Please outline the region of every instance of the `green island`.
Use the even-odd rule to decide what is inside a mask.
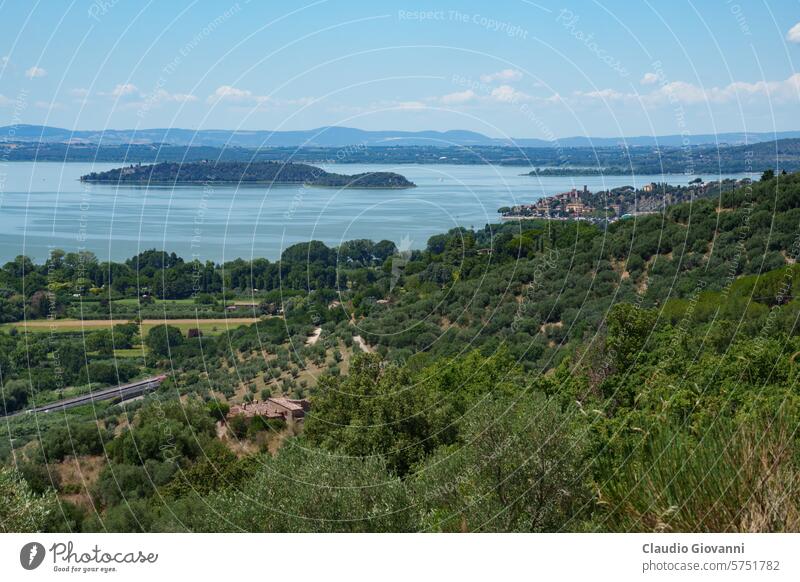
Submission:
[[[800,282],[800,175],[767,172],[757,181],[730,182],[707,196],[657,207],[653,213],[602,225],[585,221],[536,219],[452,230],[429,238],[423,249],[400,249],[391,241],[352,240],[332,248],[316,240],[287,248],[277,261],[238,259],[221,264],[188,260],[160,250],[149,250],[124,262],[105,262],[90,253],[54,252],[42,265],[20,256],[0,267],[0,366],[3,392],[0,446],[0,529],[5,531],[136,532],[302,531],[393,532],[768,532],[800,530],[800,329],[800,297],[793,291]],[[102,401],[49,414],[30,413],[31,407],[153,375],[167,376],[156,390],[125,403]]]
[[[93,172],[81,177],[81,182],[146,185],[151,184],[168,184],[172,185],[189,184],[258,184],[262,185],[279,184],[301,184],[306,186],[340,188],[396,189],[411,188],[416,186],[400,174],[389,172],[370,172],[353,175],[336,174],[308,164],[285,162],[213,162],[205,160],[185,163],[165,162],[149,165],[137,164],[101,172]]]

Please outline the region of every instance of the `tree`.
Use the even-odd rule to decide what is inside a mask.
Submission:
[[[119,504],[124,500],[130,500],[148,498],[154,494],[154,488],[168,483],[177,469],[177,465],[171,461],[160,461],[153,459],[148,459],[137,465],[112,463],[107,464],[100,473],[94,486],[93,497],[105,506],[111,506]]]
[[[308,532],[398,532],[413,531],[406,491],[401,480],[389,475],[382,460],[376,457],[361,459],[338,456],[307,448],[297,441],[291,440],[284,444],[276,457],[259,459],[257,474],[243,486],[224,491],[210,497],[206,506],[190,516],[186,526],[195,531]]]
[[[416,373],[409,367],[387,366],[376,353],[356,356],[346,377],[328,375],[321,378],[315,396],[313,412],[306,417],[304,433],[309,442],[330,450],[356,456],[382,455],[392,472],[402,476],[439,445],[454,443],[458,436],[455,420],[465,413],[471,404],[489,391],[500,393],[513,391],[515,387],[513,382],[518,370],[504,351],[488,359],[474,352],[445,365],[432,366]]]
[[[118,324],[114,326],[112,332],[114,345],[118,348],[125,349],[133,347],[134,343],[138,343],[139,326],[135,323],[127,323],[123,324]]]
[[[30,317],[34,319],[46,317],[49,311],[50,303],[48,295],[45,291],[39,290],[34,293],[30,298],[29,303],[29,311]]]
[[[30,386],[27,380],[21,379],[15,379],[6,382],[2,389],[2,397],[5,408],[4,414],[10,414],[16,411],[23,409],[26,405],[31,394]]]
[[[413,500],[420,509],[423,529],[439,531],[547,532],[577,529],[584,516],[580,513],[590,498],[588,489],[589,467],[586,457],[587,445],[586,432],[573,428],[572,413],[562,413],[555,402],[537,393],[520,395],[516,398],[496,398],[484,402],[465,418],[462,442],[442,448],[416,472]]]
[[[54,511],[56,501],[55,494],[51,491],[40,496],[33,494],[30,488],[23,478],[14,470],[7,468],[0,468],[0,532],[7,533],[29,533],[38,532],[42,530],[49,515]]]
[[[41,447],[46,461],[50,463],[62,460],[69,455],[98,455],[104,452],[105,442],[112,437],[108,431],[94,423],[84,423],[69,427],[63,426],[52,427],[41,439]]]
[[[770,169],[766,169],[762,174],[761,179],[762,182],[767,182],[772,180],[775,176],[774,170]]]
[[[187,459],[195,459],[203,454],[203,450],[215,433],[215,423],[206,407],[195,400],[190,400],[184,403],[180,401],[155,402],[142,408],[132,425],[112,441],[107,448],[109,458],[118,464],[139,465],[149,459],[160,461],[181,461]]]
[[[109,357],[113,355],[114,347],[111,332],[107,330],[101,330],[89,334],[86,339],[86,347],[87,351],[97,351],[100,356]]]
[[[78,340],[67,339],[58,343],[56,350],[54,350],[54,356],[57,357],[58,365],[67,373],[67,382],[74,382],[78,377],[80,372],[86,364],[86,351],[82,343]]]
[[[24,461],[18,465],[19,472],[25,480],[33,493],[40,495],[44,494],[53,488],[58,489],[61,481],[59,473],[52,466],[52,468],[46,464],[28,461]]]
[[[607,345],[609,356],[617,369],[624,369],[631,365],[643,350],[646,342],[653,329],[656,319],[656,314],[652,311],[629,304],[617,304],[611,310],[608,316],[608,328]]]
[[[378,261],[382,263],[397,252],[397,248],[394,242],[387,240],[382,240],[376,244],[373,251],[374,255]]]
[[[185,338],[179,328],[169,325],[163,324],[151,328],[147,335],[145,342],[148,347],[154,354],[165,357],[170,356],[170,350],[182,344]]]

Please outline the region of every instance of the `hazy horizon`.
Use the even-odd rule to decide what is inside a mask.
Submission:
[[[493,138],[613,137],[772,131],[795,124],[800,82],[794,63],[800,40],[794,3],[776,1],[765,11],[729,4],[723,11],[712,5],[631,5],[618,0],[602,5],[589,3],[553,8],[529,2],[497,5],[449,0],[434,7],[416,1],[402,7],[360,6],[344,2],[319,2],[287,8],[243,2],[222,5],[177,2],[164,5],[106,2],[75,2],[62,12],[25,4],[4,6],[4,18],[0,24],[0,125],[19,123],[70,128],[180,128],[282,131],[337,126],[379,130],[475,131]]]
[[[285,128],[278,130],[267,127],[246,129],[242,128],[218,127],[203,128],[184,126],[162,127],[115,127],[97,128],[91,127],[69,128],[52,125],[19,123],[0,126],[0,130],[9,127],[27,127],[56,130],[77,133],[128,132],[176,131],[189,132],[225,132],[246,134],[251,133],[274,133],[278,134],[323,132],[331,129],[350,130],[369,133],[423,134],[427,133],[448,134],[458,133],[475,134],[490,140],[513,142],[517,140],[535,140],[550,141],[555,144],[559,141],[578,139],[617,140],[630,140],[646,138],[723,136],[728,135],[744,135],[775,136],[775,139],[780,139],[787,134],[800,134],[800,129],[784,129],[767,131],[720,129],[714,132],[688,133],[631,134],[623,135],[577,134],[554,136],[550,139],[526,135],[498,136],[458,127],[446,129],[399,129],[391,127],[370,129],[363,127],[339,125],[325,125],[306,127]],[[6,136],[6,142],[15,140]]]

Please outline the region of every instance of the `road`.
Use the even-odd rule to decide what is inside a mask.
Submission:
[[[113,400],[125,401],[142,395],[147,392],[157,389],[166,376],[160,375],[127,384],[101,390],[62,400],[37,407],[6,415],[12,417],[25,414],[44,413],[76,407],[98,401]]]

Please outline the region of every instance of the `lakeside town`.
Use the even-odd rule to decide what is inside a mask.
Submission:
[[[573,188],[569,191],[542,198],[533,203],[502,207],[498,209],[503,220],[547,219],[552,220],[578,220],[601,224],[613,223],[621,219],[660,212],[666,206],[692,201],[696,199],[717,196],[721,193],[745,186],[752,183],[751,178],[703,181],[699,176],[684,186],[651,182],[639,188],[629,185],[595,192],[589,191],[585,184],[581,189]]]

